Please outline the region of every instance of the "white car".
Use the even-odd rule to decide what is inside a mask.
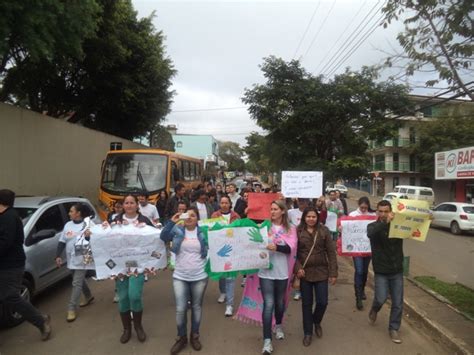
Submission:
[[[474,231],[474,204],[451,202],[446,202],[438,205],[433,209],[433,219],[431,223],[432,226],[443,227],[449,228],[453,234],[459,234],[463,231]]]
[[[383,198],[383,200],[386,200],[391,202],[394,199],[405,199],[409,198],[405,195],[404,195],[397,193],[387,193]]]
[[[347,187],[345,185],[339,184],[334,184],[333,186],[329,185],[326,189],[326,193],[328,193],[332,191],[338,190],[341,194],[343,197],[347,197],[348,191]]]

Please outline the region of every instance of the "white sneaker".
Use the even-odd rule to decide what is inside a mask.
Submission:
[[[233,314],[233,306],[229,305],[227,305],[225,311],[225,317],[231,317]]]
[[[113,303],[118,303],[119,301],[119,297],[117,293],[116,292],[113,299]]]
[[[220,303],[224,303],[226,298],[226,294],[225,293],[221,293],[219,297],[218,298],[217,302]]]
[[[300,291],[296,291],[294,295],[293,299],[297,301],[301,299],[301,293]]]
[[[281,323],[280,325],[275,325],[275,338],[279,340],[284,339],[285,336],[283,330]]]
[[[148,282],[148,275],[145,274],[144,277],[144,282]]]
[[[271,339],[264,339],[264,345],[262,350],[262,354],[271,354],[273,352],[273,348],[272,344]]]

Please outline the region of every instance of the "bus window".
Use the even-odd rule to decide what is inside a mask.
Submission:
[[[172,170],[172,176],[174,183],[177,183],[180,179],[180,172],[177,165],[175,161],[173,161],[171,162]]]

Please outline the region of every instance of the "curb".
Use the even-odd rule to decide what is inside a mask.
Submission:
[[[417,321],[423,325],[430,333],[439,339],[439,341],[451,350],[456,354],[469,355],[474,354],[469,350],[469,346],[461,339],[441,325],[429,318],[427,313],[421,309],[414,303],[410,300],[404,297],[404,313],[406,313],[408,317]],[[373,283],[374,274],[372,270],[369,270],[369,276],[371,280],[370,287],[374,290]],[[404,278],[411,282],[414,286],[418,287],[417,283],[413,282],[409,278],[405,277]],[[343,257],[342,258],[345,263],[352,266],[350,262]],[[420,287],[422,289],[426,292],[427,291]],[[433,296],[429,291],[428,293]]]

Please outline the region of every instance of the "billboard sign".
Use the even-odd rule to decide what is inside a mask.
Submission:
[[[474,179],[474,147],[463,148],[454,150],[435,153],[435,176],[436,180],[470,179]]]

